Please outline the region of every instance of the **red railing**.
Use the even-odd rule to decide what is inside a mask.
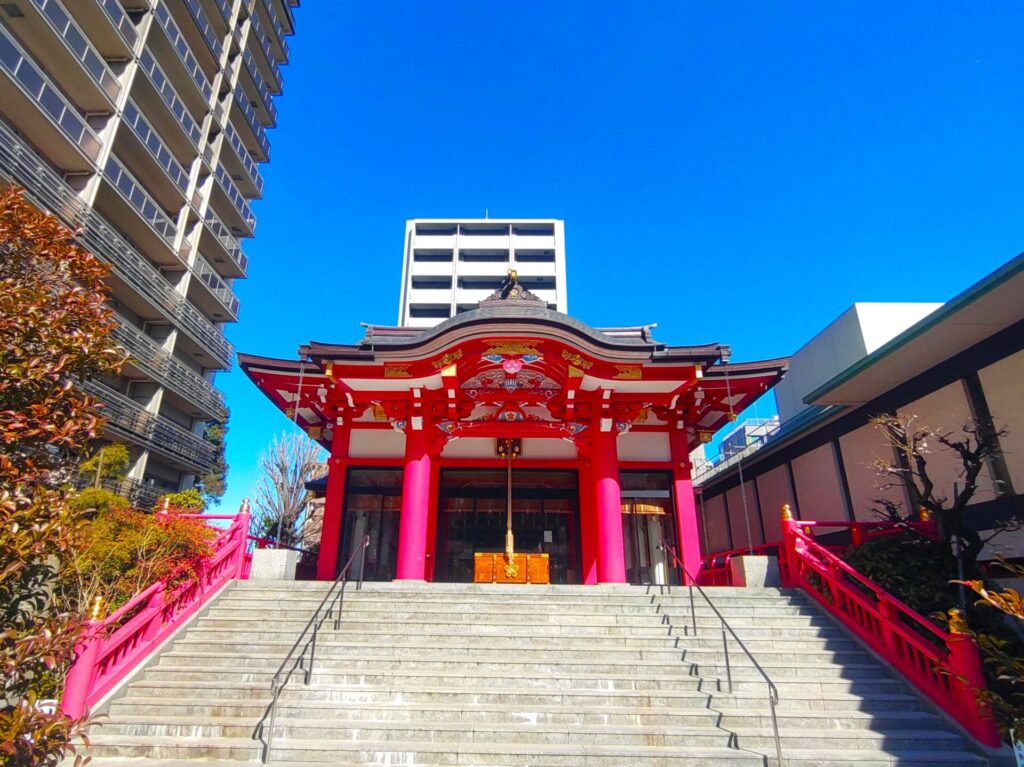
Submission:
[[[776,556],[781,543],[775,542],[761,545],[740,548],[716,553],[702,558],[698,583],[705,586],[733,586],[731,560],[736,557],[745,556]]]
[[[893,534],[901,529],[891,523],[840,523],[793,520],[784,506],[782,523],[783,539],[779,561],[783,586],[802,588],[829,612],[964,727],[975,738],[984,745],[998,747],[1001,742],[993,719],[988,711],[978,703],[975,693],[986,685],[978,647],[969,635],[944,631],[846,564],[833,550],[847,547],[825,546],[815,540],[816,533],[824,528],[851,527],[851,546],[877,536]],[[916,527],[926,534],[935,532],[929,523],[916,523]]]
[[[77,645],[75,660],[68,672],[60,709],[70,717],[79,718],[123,679],[165,639],[178,628],[231,579],[247,579],[251,556],[247,551],[250,518],[247,501],[238,515],[180,515],[205,520],[233,520],[213,542],[213,554],[197,567],[197,577],[168,590],[166,583],[160,580],[138,594],[104,620],[90,621],[82,642]]]
[[[815,537],[818,530],[832,529],[833,533],[846,533],[842,542],[815,540],[819,545],[833,553],[840,553],[851,547],[856,547],[869,540],[896,534],[908,530],[914,530],[921,534],[934,539],[937,534],[937,528],[934,522],[899,522],[881,521],[865,522],[816,521],[799,523],[807,535]],[[742,556],[774,556],[779,554],[782,540],[768,543],[717,552],[703,557],[701,566],[700,585],[733,586],[731,559]]]

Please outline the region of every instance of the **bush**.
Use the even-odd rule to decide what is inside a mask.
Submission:
[[[128,511],[131,507],[130,502],[109,490],[103,489],[88,488],[78,492],[69,498],[69,506],[73,511],[83,513],[87,515],[91,513],[103,513],[111,510]]]
[[[897,534],[875,538],[845,553],[842,558],[854,568],[918,612],[926,616],[940,613],[944,615],[948,609],[957,605],[957,587],[949,582],[957,577],[956,564],[946,545],[931,540],[911,531],[905,531]],[[934,616],[934,622],[944,627],[943,619]]]
[[[211,542],[218,534],[200,520],[182,518],[176,515],[154,515],[123,508],[108,508],[82,527],[76,541],[70,565],[64,572],[62,584],[65,597],[85,610],[100,596],[108,613],[126,602],[137,593],[159,580],[165,580],[170,588],[196,576],[197,563],[212,554]]]
[[[192,488],[179,492],[166,494],[158,499],[153,509],[161,512],[166,506],[168,511],[182,513],[202,513],[205,509],[206,504],[199,490]]]

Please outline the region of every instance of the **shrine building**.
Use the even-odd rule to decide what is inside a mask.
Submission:
[[[665,555],[663,540],[678,552],[688,573],[697,576],[702,557],[689,454],[784,376],[786,359],[729,364],[728,345],[669,346],[652,338],[652,325],[597,329],[556,310],[521,284],[511,269],[499,288],[475,307],[430,327],[367,326],[363,339],[352,345],[311,342],[299,348],[299,359],[287,360],[239,354],[240,368],[281,411],[330,452],[317,578],[332,580],[368,534],[363,576],[371,580],[480,581],[504,579],[565,584],[634,583],[678,583],[688,578]],[[530,572],[497,572],[514,562],[513,551]]]

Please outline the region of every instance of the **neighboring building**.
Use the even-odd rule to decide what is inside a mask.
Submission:
[[[870,420],[873,415],[892,412],[914,414],[925,424],[955,433],[971,420],[982,428],[1007,431],[999,440],[1003,456],[990,461],[980,480],[980,491],[972,498],[970,518],[980,530],[991,529],[1002,520],[1024,517],[1024,302],[1024,254],[943,305],[898,305],[885,321],[888,305],[856,304],[792,357],[788,376],[775,390],[782,416],[781,427],[756,449],[724,462],[700,476],[703,551],[710,553],[780,540],[780,507],[788,503],[799,518],[814,520],[873,520],[876,498],[898,501],[906,511],[911,503],[903,488],[886,486],[871,463],[877,459],[892,463],[896,458]],[[929,456],[929,467],[940,494],[952,498],[958,478],[958,460],[948,451],[938,450]],[[1024,532],[1000,534],[982,556],[1024,557]]]
[[[749,447],[759,444],[778,429],[780,421],[778,415],[766,419],[756,418],[746,419],[738,424],[727,434],[721,440],[719,451],[720,460],[729,459]]]
[[[516,270],[520,284],[545,301],[549,308],[563,313],[567,312],[564,226],[562,221],[551,219],[414,219],[406,222],[405,248],[398,325],[413,327],[430,327],[456,315],[476,308],[478,303],[497,289],[510,269]]]
[[[133,500],[144,506],[161,493],[186,487],[211,464],[214,453],[202,437],[204,423],[226,417],[222,394],[212,384],[214,373],[231,367],[234,350],[223,335],[223,325],[238,319],[239,303],[231,285],[246,274],[247,261],[240,240],[254,235],[256,223],[249,201],[262,195],[263,181],[258,164],[269,160],[270,145],[266,133],[277,121],[273,97],[282,91],[281,67],[289,57],[285,37],[293,33],[295,0],[9,0],[0,4],[0,182],[25,186],[29,200],[81,230],[82,245],[111,266],[112,303],[120,323],[115,337],[132,355],[121,376],[84,385],[106,404],[107,438],[128,443],[133,461],[126,488]]]
[[[476,553],[502,552],[509,512],[517,551],[547,554],[552,583],[665,583],[679,578],[659,544],[672,543],[695,574],[701,558],[689,454],[783,376],[786,360],[725,364],[730,350],[721,344],[674,347],[653,340],[650,326],[599,330],[551,308],[551,299],[532,295],[511,273],[499,288],[473,308],[430,328],[370,326],[356,345],[309,344],[300,348],[298,361],[239,355],[239,366],[271,401],[330,452],[318,570],[320,579],[332,579],[367,534],[366,579],[474,580]],[[522,450],[513,461],[500,454],[510,439]]]

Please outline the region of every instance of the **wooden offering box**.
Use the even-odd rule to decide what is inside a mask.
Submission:
[[[517,553],[512,556],[516,571],[514,575],[506,572],[506,560],[503,552],[476,552],[474,558],[474,583],[521,583],[550,584],[549,554],[544,553]]]

